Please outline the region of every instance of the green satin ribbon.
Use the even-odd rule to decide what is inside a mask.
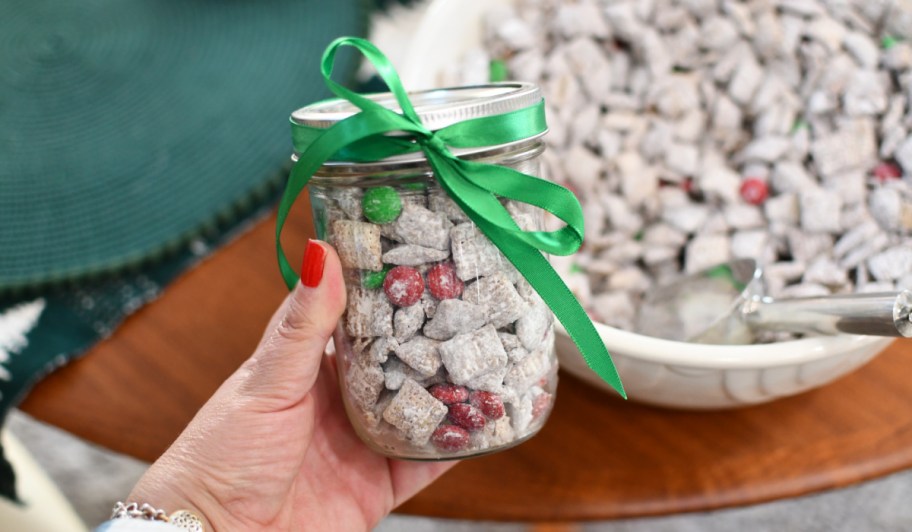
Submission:
[[[389,60],[371,43],[360,38],[342,37],[331,43],[322,57],[321,71],[327,85],[333,93],[357,106],[361,111],[324,129],[292,123],[293,143],[300,156],[291,173],[278,209],[276,229],[276,242],[279,268],[290,290],[300,278],[289,263],[281,245],[280,234],[294,202],[311,178],[327,160],[370,162],[405,153],[422,151],[440,186],[530,283],[564,326],[589,366],[621,395],[627,397],[611,358],[587,314],[542,254],[569,255],[577,251],[583,240],[583,215],[579,202],[570,191],[556,184],[506,167],[464,160],[452,154],[448,147],[464,148],[500,145],[536,136],[546,131],[543,102],[517,111],[463,121],[433,132],[423,126]],[[401,107],[400,114],[338,84],[331,79],[335,55],[342,46],[355,47],[373,64]],[[567,225],[555,231],[522,231],[497,198],[502,197],[533,205],[551,212]]]

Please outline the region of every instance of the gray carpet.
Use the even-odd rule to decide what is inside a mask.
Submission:
[[[849,532],[894,532],[912,530],[912,470],[852,487],[811,496],[736,509],[659,518],[635,519],[581,524],[581,530],[589,532],[720,532],[748,530],[752,531]],[[86,523],[97,524],[106,519],[114,502],[125,497],[146,467],[146,463],[110,452],[80,440],[58,429],[37,422],[21,412],[14,411],[7,427],[30,451],[57,484]],[[523,532],[529,527],[518,523],[486,523],[432,519],[392,515],[375,529],[379,532]]]
[[[63,431],[37,421],[15,409],[10,414],[7,427],[22,443],[56,483],[85,523],[95,526],[107,519],[115,502],[124,499],[147,467],[146,463],[126,456],[110,452],[102,448],[85,442]]]

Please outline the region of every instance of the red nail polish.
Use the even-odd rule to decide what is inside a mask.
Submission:
[[[307,244],[304,255],[301,271],[301,280],[304,285],[308,287],[314,287],[318,286],[323,276],[324,264],[326,256],[326,250],[317,240],[310,239]]]

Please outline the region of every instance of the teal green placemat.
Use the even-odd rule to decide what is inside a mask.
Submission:
[[[167,255],[220,221],[226,222],[267,195],[268,177],[287,160],[291,150],[287,122],[290,111],[325,95],[318,68],[319,56],[326,44],[341,34],[363,34],[367,13],[362,0],[3,0],[0,4],[0,294],[124,268]],[[340,72],[340,80],[354,69],[350,61]]]
[[[64,289],[51,288],[25,298],[0,297],[0,427],[11,408],[20,402],[35,383],[45,376],[91,348],[95,343],[111,334],[127,316],[158,296],[168,283],[261,215],[265,215],[280,191],[277,187],[264,200],[258,208],[234,224],[223,226],[208,235],[196,238],[172,255],[137,271],[110,276]],[[4,458],[0,447],[0,496],[17,501],[13,471]],[[276,283],[282,282],[277,272]]]
[[[288,120],[291,110],[328,95],[318,73],[321,50],[336,36],[365,34],[370,1],[362,0],[5,0],[0,1],[0,329],[20,331],[0,337],[0,421],[37,380],[86,350],[163,289],[171,280],[237,231],[250,217],[271,205],[283,183],[291,149]],[[15,499],[13,475],[0,450],[0,496]],[[350,60],[338,70],[338,80],[349,79],[356,65]]]

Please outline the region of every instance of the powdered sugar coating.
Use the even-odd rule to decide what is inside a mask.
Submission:
[[[557,259],[560,274],[585,306],[606,324],[632,328],[643,292],[713,262],[750,256],[765,266],[773,297],[822,288],[828,293],[904,288],[883,257],[901,258],[912,243],[912,45],[912,10],[895,2],[804,0],[799,1],[587,0],[519,0],[512,6],[492,13],[483,24],[483,50],[472,50],[473,60],[446,70],[438,81],[444,87],[485,75],[486,59],[503,60],[511,79],[540,83],[546,96],[549,133],[543,160],[550,178],[573,189],[582,202],[586,221],[586,247],[574,259]],[[821,264],[836,264],[841,273],[825,272],[828,283],[820,284]],[[870,229],[866,238],[857,240],[853,232],[862,225]],[[837,245],[850,237],[856,245]]]
[[[332,195],[347,206],[323,210],[337,246],[350,251],[344,266],[349,299],[338,341],[342,382],[351,419],[360,435],[378,450],[395,457],[445,459],[469,456],[512,445],[537,431],[542,424],[530,420],[517,426],[506,412],[508,405],[528,402],[529,387],[541,385],[528,374],[535,372],[538,377],[540,357],[528,353],[545,354],[550,392],[557,383],[550,312],[517,271],[473,224],[453,210],[454,205],[435,191],[417,193],[409,189],[398,189],[403,208],[397,219],[381,224],[366,223],[353,198],[363,198],[363,192]],[[525,230],[538,230],[540,220],[524,205],[506,201],[507,210]],[[369,272],[386,272],[381,287],[364,285],[374,279]],[[368,237],[370,254],[365,256],[363,244],[346,240]],[[440,417],[440,406],[452,414]],[[516,405],[515,412],[532,412]],[[436,213],[429,205],[445,210]]]

